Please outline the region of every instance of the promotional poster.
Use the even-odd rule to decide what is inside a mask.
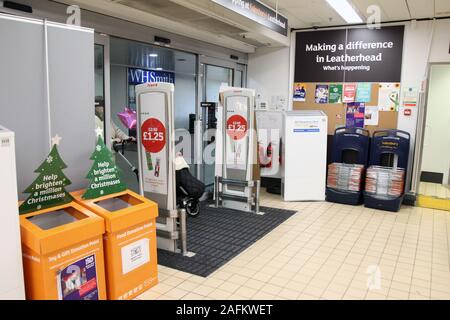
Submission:
[[[367,103],[371,101],[372,89],[372,84],[370,83],[358,83],[357,86],[356,101],[359,102]]]
[[[227,155],[226,164],[229,169],[233,169],[246,170],[247,166],[248,142],[247,136],[249,124],[248,123],[248,118],[247,97],[237,96],[227,98],[227,107],[226,138],[225,138],[227,150],[226,155]]]
[[[59,297],[60,300],[98,300],[99,297],[97,279],[96,262],[95,255],[91,255],[75,262],[60,271],[57,276]]]
[[[315,103],[320,104],[327,104],[328,102],[328,93],[329,88],[328,85],[317,85],[316,88],[315,99]]]
[[[329,103],[334,104],[338,104],[342,103],[342,100],[343,88],[342,84],[330,84],[329,89]]]
[[[351,103],[355,102],[357,84],[353,84],[347,83],[349,84],[344,84],[343,89],[343,103]]]
[[[167,150],[166,144],[167,138],[167,130],[165,125],[166,121],[166,111],[165,113],[166,98],[165,94],[161,92],[144,93],[141,97],[141,112],[140,116],[141,122],[141,132],[142,150],[141,154],[144,171],[144,191],[147,192],[161,194],[167,194]]]
[[[365,105],[364,103],[354,102],[356,103],[351,103],[347,105],[346,116],[346,126],[349,127],[353,127],[364,128],[365,119]]]
[[[365,109],[365,125],[369,126],[377,126],[379,122],[379,111],[378,106],[366,106]]]
[[[294,96],[293,101],[300,102],[305,102],[306,100],[306,85],[303,83],[295,83],[294,86]]]
[[[398,111],[399,106],[400,102],[400,83],[379,83],[379,87],[378,106],[380,111]]]

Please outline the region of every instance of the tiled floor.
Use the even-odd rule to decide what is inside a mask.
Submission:
[[[450,187],[449,185],[445,185],[433,183],[424,182],[420,182],[419,189],[419,194],[427,196],[437,197],[439,198],[450,199]]]
[[[417,207],[404,207],[398,214],[357,207],[328,203],[285,203],[277,196],[264,194],[262,205],[296,210],[300,212],[209,277],[202,278],[165,267],[159,266],[160,284],[140,296],[139,299],[276,299],[450,299],[449,243],[450,239],[450,213]]]

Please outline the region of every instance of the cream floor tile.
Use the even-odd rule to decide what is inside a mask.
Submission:
[[[178,288],[174,288],[170,290],[164,295],[166,295],[173,298],[178,300],[182,298],[189,293],[188,291]]]
[[[198,294],[192,292],[190,293],[189,293],[183,297],[183,300],[203,300],[207,299],[207,298]]]
[[[211,292],[207,297],[215,300],[225,300],[229,298],[229,297],[233,294],[229,292],[218,288]]]
[[[137,299],[233,299],[237,300],[256,299],[330,299],[408,299],[415,300],[448,298],[450,294],[450,250],[450,215],[446,212],[422,208],[403,207],[399,213],[384,212],[358,206],[354,207],[329,203],[283,202],[280,197],[263,192],[262,205],[294,210],[299,212],[206,279],[162,266],[158,267],[160,284],[141,295]],[[369,266],[378,266],[381,272],[381,290],[368,291],[367,282],[371,274],[367,273]]]

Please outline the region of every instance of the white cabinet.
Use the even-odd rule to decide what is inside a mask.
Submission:
[[[284,128],[284,162],[283,195],[285,201],[325,201],[326,177],[327,153],[327,126],[328,120],[326,114],[321,111],[308,111],[289,111],[285,113]]]
[[[25,298],[21,247],[18,205],[16,170],[14,133],[0,126],[0,211],[1,215],[0,228],[0,252],[1,256],[0,269],[0,300],[21,300]]]

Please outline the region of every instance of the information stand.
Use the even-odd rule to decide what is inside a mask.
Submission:
[[[399,130],[383,130],[374,132],[372,140],[370,155],[369,166],[381,166],[395,169],[399,168],[404,170],[404,176],[406,176],[408,167],[410,144],[410,134],[407,132]],[[404,185],[401,196],[390,196],[388,190],[386,195],[376,195],[368,193],[366,189],[364,193],[364,203],[366,207],[394,212],[398,212],[400,210],[404,197]],[[402,182],[404,183],[404,178]]]
[[[100,217],[75,202],[59,206],[21,215],[20,220],[22,239],[23,261],[27,299],[38,300],[106,300],[106,291],[104,265],[103,243],[102,239],[105,229],[104,220]]]
[[[327,133],[328,119],[326,115],[323,111],[309,110],[302,110],[300,111],[289,111],[285,112],[283,143],[284,173],[282,183],[284,201],[324,201],[326,185]]]
[[[368,163],[370,140],[370,134],[367,130],[360,128],[347,127],[336,129],[333,139],[333,154],[332,159],[333,163],[341,163],[362,165],[365,169]],[[327,187],[326,192],[326,201],[352,205],[362,204],[363,200],[363,191],[358,191],[340,190],[336,188]]]
[[[136,86],[137,118],[138,122],[137,129],[140,183],[140,191],[142,195],[158,204],[159,212],[157,223],[158,247],[173,252],[179,252],[177,242],[180,240],[183,254],[187,254],[186,244],[185,211],[177,211],[176,198],[176,175],[174,162],[175,156],[174,100],[174,85],[170,83],[147,83]],[[178,225],[178,219],[180,219],[180,229]]]
[[[254,107],[255,101],[255,91],[250,89],[226,87],[222,87],[220,91],[220,101],[218,109],[217,122],[216,153],[216,171],[215,194],[216,206],[222,205],[224,207],[242,211],[259,213],[259,193],[260,188],[259,171],[257,165],[256,140]]]
[[[130,300],[146,291],[158,283],[157,269],[156,220],[158,209],[155,203],[129,190],[85,201],[82,197],[84,191],[77,192],[72,194],[76,201],[105,220],[105,228],[104,243],[108,300]]]

